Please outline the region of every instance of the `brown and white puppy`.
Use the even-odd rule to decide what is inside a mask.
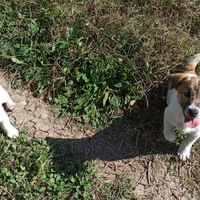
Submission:
[[[172,141],[176,139],[176,135],[174,131],[175,126],[182,134],[186,134],[187,136],[183,141],[180,146],[178,150],[178,155],[181,160],[185,160],[190,157],[190,151],[193,144],[200,136],[200,77],[196,75],[195,70],[196,66],[200,60],[200,54],[196,54],[195,56],[191,57],[187,64],[183,73],[171,74],[169,77],[169,90],[167,96],[167,106],[165,110],[164,117],[164,136],[167,141]]]

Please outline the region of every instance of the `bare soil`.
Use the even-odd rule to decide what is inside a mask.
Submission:
[[[177,199],[186,200],[196,200],[200,199],[199,181],[200,179],[199,167],[200,157],[198,149],[198,143],[193,147],[192,152],[191,159],[183,163],[178,160],[176,156],[176,152],[178,147],[175,143],[169,143],[164,140],[162,133],[162,117],[165,104],[161,105],[155,99],[148,109],[140,107],[138,111],[134,111],[132,117],[125,117],[116,120],[105,129],[96,133],[90,128],[82,127],[75,125],[69,128],[67,119],[52,120],[54,115],[54,110],[53,106],[46,103],[39,98],[35,98],[28,88],[12,89],[10,83],[11,77],[0,70],[0,84],[7,90],[10,95],[12,100],[17,104],[13,111],[8,113],[11,123],[15,125],[17,129],[24,133],[27,139],[37,138],[46,140],[52,143],[56,143],[66,150],[71,149],[79,153],[82,159],[86,161],[95,160],[95,165],[102,182],[109,181],[114,181],[121,175],[127,175],[133,177],[132,188],[129,192],[136,196],[139,200],[164,200],[173,200]],[[95,193],[92,199],[102,199],[99,193]]]

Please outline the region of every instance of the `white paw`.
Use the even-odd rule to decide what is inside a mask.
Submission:
[[[187,159],[189,159],[190,155],[190,150],[188,150],[184,149],[183,151],[179,149],[178,152],[177,152],[180,159],[180,160],[185,161]]]
[[[175,133],[172,133],[168,134],[164,134],[165,139],[171,142],[175,140],[176,138],[176,134]]]
[[[17,139],[19,136],[19,131],[14,127],[13,126],[11,131],[10,129],[7,133],[7,136],[11,139]]]
[[[7,103],[6,101],[6,105],[9,110],[13,110],[15,106],[15,104],[10,98],[9,96]]]

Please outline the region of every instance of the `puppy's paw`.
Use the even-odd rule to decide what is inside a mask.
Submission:
[[[170,133],[167,134],[165,132],[164,135],[165,139],[171,142],[175,140],[176,139],[176,135],[173,131],[172,133],[168,134]]]
[[[15,104],[10,98],[9,96],[7,103],[6,101],[6,105],[9,110],[13,110],[15,106]]]
[[[190,149],[188,148],[184,148],[184,149],[180,147],[179,148],[177,153],[180,159],[180,160],[185,161],[187,159],[189,159],[190,155]]]
[[[17,139],[19,136],[19,131],[14,127],[13,126],[11,131],[10,129],[7,133],[7,136],[11,139]]]

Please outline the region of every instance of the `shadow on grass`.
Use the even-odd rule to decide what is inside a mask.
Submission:
[[[163,136],[163,118],[164,110],[166,106],[164,98],[166,95],[167,87],[164,85],[159,88],[153,90],[148,96],[149,106],[146,106],[146,98],[142,99],[137,103],[138,109],[128,114],[124,113],[123,117],[114,120],[111,125],[95,134],[87,137],[83,134],[83,139],[76,139],[76,135],[74,135],[75,139],[46,138],[49,144],[53,144],[51,148],[55,149],[54,153],[56,158],[56,154],[61,155],[60,160],[59,158],[54,162],[54,166],[58,168],[58,173],[69,171],[70,175],[76,178],[80,171],[80,178],[86,172],[87,174],[89,165],[85,164],[90,160],[97,159],[104,161],[115,161],[128,159],[132,159],[139,156],[152,155],[152,160],[154,155],[158,155],[175,154],[178,147],[175,143],[170,143],[165,140]],[[105,185],[104,181],[101,184],[94,182],[89,191],[96,195],[101,199],[122,199],[126,196],[126,199],[135,199],[133,191],[127,196],[132,184],[130,179],[125,178],[126,185],[120,178],[120,174],[117,175],[112,184]],[[76,180],[76,185],[78,185],[82,178]],[[105,174],[110,177],[108,180],[112,179],[112,175]],[[87,194],[88,191],[80,190]],[[71,192],[73,196],[75,191]],[[126,168],[123,169],[127,172]],[[68,156],[61,156],[66,155]]]
[[[163,133],[163,116],[164,110],[166,106],[164,98],[166,94],[167,88],[165,85],[153,90],[148,96],[149,106],[147,108],[145,99],[141,99],[138,105],[139,110],[137,112],[133,112],[128,116],[124,114],[122,118],[114,120],[110,126],[90,137],[79,139],[66,139],[50,138],[46,138],[49,143],[57,144],[62,147],[67,151],[73,151],[77,152],[81,159],[87,160],[94,159],[99,159],[105,161],[113,161],[132,158],[138,156],[156,154],[171,154],[175,153],[177,149],[177,145],[168,142],[164,140]]]

